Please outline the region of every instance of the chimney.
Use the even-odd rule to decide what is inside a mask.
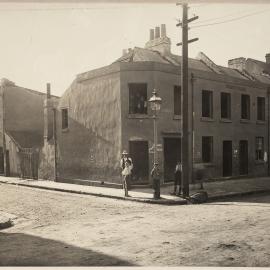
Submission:
[[[228,67],[234,69],[238,69],[236,70],[243,71],[245,68],[246,58],[242,57],[240,57],[238,58],[232,59],[228,61]]]
[[[165,24],[161,24],[161,37],[166,37],[166,25]]]
[[[160,38],[160,27],[155,27],[155,39]]]
[[[162,55],[167,55],[171,53],[171,43],[170,39],[166,36],[166,25],[162,23],[161,28],[157,26],[155,29],[150,29],[150,40],[145,44],[145,48],[150,50],[157,51]]]
[[[125,56],[127,53],[127,49],[123,49],[122,51],[122,55]]]
[[[51,95],[51,87],[50,83],[47,83],[47,99],[50,99]]]
[[[270,53],[268,53],[265,55],[266,63],[269,64],[270,64]]]
[[[150,29],[150,40],[154,40],[154,29]]]

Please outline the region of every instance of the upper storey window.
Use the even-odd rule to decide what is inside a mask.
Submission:
[[[202,90],[202,117],[213,118],[213,92],[211,91],[206,90]]]
[[[129,86],[129,114],[147,114],[147,84],[145,83],[131,83],[127,86]]]

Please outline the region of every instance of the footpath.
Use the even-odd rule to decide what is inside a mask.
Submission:
[[[191,201],[181,197],[172,195],[170,194],[173,190],[173,185],[161,186],[161,199],[157,200],[153,199],[153,188],[132,188],[129,192],[130,197],[124,197],[124,193],[122,189],[116,188],[97,186],[93,186],[64,183],[44,180],[21,179],[13,177],[8,177],[0,176],[0,184],[8,184],[56,191],[73,193],[118,199],[132,201],[147,203],[167,205],[181,205],[189,203]],[[209,182],[203,183],[203,191],[206,191],[208,195],[208,201],[211,201],[236,196],[240,196],[265,192],[270,192],[270,177],[260,177],[258,178],[245,178],[239,179]],[[199,183],[195,185],[190,185],[190,196],[201,191]]]
[[[153,188],[133,188],[129,192],[130,197],[123,197],[124,193],[122,189],[109,187],[93,186],[64,183],[44,180],[21,179],[17,178],[0,176],[0,184],[6,184],[49,190],[96,196],[117,199],[146,203],[166,205],[181,205],[190,203],[191,199],[186,199],[170,194],[173,190],[173,185],[161,186],[161,199],[157,200],[153,199]],[[208,201],[220,200],[226,198],[269,192],[270,194],[270,177],[261,177],[259,178],[250,178],[208,182],[203,183],[203,191],[206,191],[208,195]],[[0,211],[0,230],[12,226],[12,218],[6,213]],[[190,197],[195,194],[202,191],[197,183],[196,185],[190,185]]]

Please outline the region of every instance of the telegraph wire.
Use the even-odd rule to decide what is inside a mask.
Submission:
[[[199,22],[195,22],[194,25],[199,24],[206,22],[213,21],[226,18],[229,17],[235,16],[240,14],[238,13],[240,12],[233,12],[235,13],[231,13],[220,17],[215,17],[204,20],[202,20]],[[245,12],[242,14],[244,15],[247,13]]]
[[[231,20],[227,20],[219,22],[206,24],[198,25],[194,25],[196,26],[191,27],[192,29],[204,27],[209,26],[222,24],[231,22],[235,21],[248,17],[263,13],[270,11],[270,9],[266,10],[265,10],[257,12],[252,13],[245,15],[230,19]]]

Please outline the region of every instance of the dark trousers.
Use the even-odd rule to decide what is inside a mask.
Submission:
[[[155,198],[157,199],[160,198],[160,179],[158,179],[154,178],[153,181],[154,197]]]
[[[175,173],[174,190],[175,194],[177,191],[177,184],[179,187],[178,195],[179,194],[181,193],[181,173],[180,171],[176,171]]]
[[[125,196],[128,196],[128,189],[129,183],[130,175],[125,175],[123,176],[122,177],[123,187],[125,194]]]

